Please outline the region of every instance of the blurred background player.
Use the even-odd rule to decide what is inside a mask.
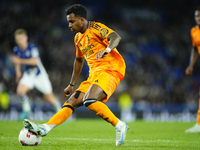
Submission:
[[[124,142],[126,137],[126,133],[128,129],[128,125],[124,122],[118,119],[110,110],[105,103],[113,93],[120,82],[124,78],[126,65],[123,58],[118,52],[116,48],[120,42],[121,38],[118,34],[111,29],[104,25],[100,23],[93,21],[91,22],[86,20],[87,12],[84,6],[77,4],[70,6],[66,11],[67,20],[69,23],[69,27],[72,31],[76,33],[74,40],[76,49],[76,57],[74,61],[74,67],[70,83],[64,90],[66,96],[70,96],[70,97],[64,104],[62,110],[55,114],[47,123],[43,124],[37,124],[27,119],[24,120],[24,126],[31,131],[39,134],[45,136],[50,130],[66,121],[71,115],[77,107],[84,105],[90,110],[94,112],[103,119],[114,126],[116,130],[116,146],[121,146]],[[79,87],[71,96],[69,95],[73,92],[73,87],[78,77],[82,70],[84,62],[84,57],[87,62],[90,69],[89,74],[87,81],[82,82]]]
[[[26,118],[31,112],[31,107],[27,96],[27,92],[35,87],[38,90],[44,94],[44,98],[53,105],[53,107],[56,112],[60,110],[61,106],[60,102],[56,99],[52,91],[52,86],[47,73],[41,62],[38,49],[34,44],[28,43],[28,38],[26,30],[22,29],[17,29],[14,33],[14,35],[15,41],[18,46],[14,46],[14,56],[12,56],[12,60],[14,64],[15,68],[16,76],[16,82],[18,83],[17,90],[17,94],[19,97],[22,104],[22,112],[19,116],[19,120],[22,120]],[[24,71],[22,75],[21,69],[21,65],[24,65]]]
[[[193,46],[191,52],[190,61],[189,65],[186,69],[186,71],[185,71],[187,75],[191,75],[192,74],[194,65],[197,59],[199,54],[200,54],[200,7],[197,7],[195,11],[194,17],[197,25],[192,28],[191,30],[191,34],[192,46]],[[196,124],[192,127],[190,128],[185,131],[187,133],[195,133],[200,132],[200,89],[199,91],[199,108],[197,114],[197,120]]]

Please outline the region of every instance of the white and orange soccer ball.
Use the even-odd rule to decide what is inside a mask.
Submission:
[[[25,128],[23,128],[20,132],[18,137],[19,141],[22,146],[36,146],[40,144],[42,139],[43,138],[39,135],[37,135],[34,133],[29,131]]]

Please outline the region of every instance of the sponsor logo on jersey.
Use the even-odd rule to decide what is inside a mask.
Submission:
[[[84,54],[93,48],[95,47],[93,46],[95,45],[91,44],[87,46],[83,49],[81,49],[82,53]]]
[[[86,58],[87,57],[91,56],[94,52],[95,51],[91,50],[86,54]]]

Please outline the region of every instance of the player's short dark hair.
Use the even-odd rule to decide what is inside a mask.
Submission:
[[[65,11],[66,16],[67,15],[68,15],[72,13],[76,16],[78,16],[82,17],[86,19],[87,15],[87,11],[85,7],[83,5],[79,4],[75,4],[71,6]]]
[[[14,33],[14,37],[17,35],[22,34],[26,34],[27,36],[27,31],[25,29],[21,28],[17,29]]]

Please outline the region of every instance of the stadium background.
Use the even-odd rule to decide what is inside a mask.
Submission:
[[[189,63],[191,47],[190,30],[195,24],[194,17],[194,11],[197,6],[200,5],[200,1],[196,0],[136,0],[132,1],[128,0],[119,1],[103,0],[70,0],[66,1],[62,0],[51,1],[43,0],[16,0],[1,0],[0,3],[0,120],[16,120],[21,107],[16,95],[16,88],[14,67],[11,61],[12,51],[15,44],[13,36],[13,32],[18,28],[24,28],[28,31],[29,41],[35,43],[39,48],[42,61],[48,73],[53,85],[54,92],[63,104],[66,99],[63,93],[63,89],[68,85],[71,75],[75,53],[75,49],[73,41],[74,33],[69,30],[64,10],[74,3],[81,3],[88,9],[88,20],[94,20],[105,24],[117,32],[122,38],[118,48],[125,60],[127,65],[126,76],[108,102],[108,106],[119,116],[120,110],[118,106],[118,100],[121,93],[127,93],[131,98],[134,104],[131,109],[136,118],[142,118],[147,120],[170,121],[176,120],[185,121],[196,121],[195,115],[198,107],[198,94],[200,82],[200,64],[198,60],[195,66],[193,75],[189,76],[185,76],[185,70]],[[38,91],[34,90],[28,93],[29,94],[34,112],[35,118],[42,120],[52,115],[51,106],[43,99]],[[96,117],[84,108],[80,108],[75,115],[79,117]],[[86,62],[83,71],[78,80],[75,87],[76,88],[82,80],[87,78],[87,69]]]

